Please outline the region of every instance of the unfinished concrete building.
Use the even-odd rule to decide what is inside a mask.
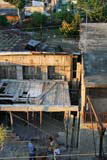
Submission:
[[[83,133],[87,132],[86,133],[84,137],[89,133],[90,128],[96,132],[95,140],[98,145],[98,143],[100,144],[99,149],[99,155],[102,156],[102,147],[101,149],[102,142],[104,146],[104,152],[107,151],[106,148],[107,145],[106,140],[106,133],[104,137],[104,141],[103,143],[101,137],[103,137],[105,131],[107,127],[107,76],[107,34],[106,27],[107,29],[107,24],[101,23],[102,24],[88,23],[87,25],[85,24],[81,24],[81,37],[80,44],[82,52],[82,71],[81,92],[81,119],[82,117],[81,130],[86,129]],[[92,144],[93,142],[88,137],[87,144],[84,146],[88,145],[86,148]],[[99,140],[96,129],[98,129],[100,137],[100,143],[98,142]],[[83,141],[86,141],[86,137],[85,140],[82,139],[81,145]],[[83,131],[81,134],[81,138],[82,137]]]
[[[20,116],[22,111],[25,113],[27,122],[31,122],[30,120],[31,112],[34,120],[36,118],[36,112],[39,117],[40,126],[42,126],[42,122],[44,121],[43,116],[44,118],[44,113],[62,113],[65,126],[66,119],[70,118],[72,113],[77,116],[79,112],[79,105],[72,104],[72,98],[70,98],[69,85],[74,86],[78,89],[80,82],[80,78],[81,64],[78,55],[74,55],[71,53],[57,53],[28,51],[25,49],[26,43],[26,38],[24,38],[19,34],[11,34],[10,39],[6,40],[10,33],[2,32],[1,33],[3,39],[2,44],[0,47],[0,105],[0,109],[2,120],[5,113],[9,113],[10,117],[9,123],[13,129],[14,125],[14,115]],[[68,129],[66,133],[67,134],[66,139],[66,145],[68,142]],[[12,41],[15,41],[15,43],[12,44]],[[16,115],[19,111],[20,114]],[[56,130],[50,130],[54,132]],[[55,124],[57,125],[58,120]],[[53,125],[53,123],[49,122]],[[12,40],[15,39],[17,40]],[[13,39],[12,36],[13,35]]]

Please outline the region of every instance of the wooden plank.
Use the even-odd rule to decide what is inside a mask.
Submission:
[[[42,111],[40,111],[40,128],[42,125]]]
[[[64,91],[64,97],[67,97],[65,98],[64,99],[64,104],[66,105],[67,104],[71,104],[69,91],[68,83],[64,83],[63,89],[64,89],[63,93]]]
[[[9,113],[10,115],[10,117],[11,127],[13,131],[13,117],[11,111]]]
[[[0,88],[1,88],[4,82],[0,82]]]
[[[42,93],[43,83],[36,83],[32,82],[29,90],[28,93],[30,96],[31,97],[39,97]]]
[[[19,83],[18,89],[17,90],[13,98],[14,102],[15,101],[19,98],[20,92],[23,86],[23,83]]]
[[[39,111],[53,112],[57,112],[70,111],[78,111],[78,106],[65,106],[59,105],[61,106],[57,105],[50,105],[52,106],[44,105],[37,105],[25,104],[21,104],[7,105],[8,104],[5,105],[1,104],[0,107],[0,111],[22,111],[20,112],[26,111],[24,112],[29,111],[36,111],[34,112]]]

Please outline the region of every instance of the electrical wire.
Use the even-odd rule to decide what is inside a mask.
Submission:
[[[55,155],[55,157],[74,157],[78,156],[83,157],[88,156],[88,157],[96,155],[93,153],[87,153],[85,154],[65,154]],[[0,157],[0,160],[11,159],[23,159],[21,158],[26,159],[30,157],[28,156],[24,156],[22,157]],[[54,156],[54,155],[47,156],[43,155],[45,156],[35,156],[35,158],[37,158],[48,157],[46,158],[50,157],[50,158]],[[107,153],[104,154],[107,155]],[[97,152],[97,154],[98,154],[98,153]]]

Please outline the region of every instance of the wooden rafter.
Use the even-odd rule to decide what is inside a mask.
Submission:
[[[98,124],[98,129],[103,130],[105,130],[105,127],[104,127],[100,117],[100,113],[99,115],[93,104],[93,101],[91,97],[89,96],[87,96],[87,99],[91,108],[92,111]]]

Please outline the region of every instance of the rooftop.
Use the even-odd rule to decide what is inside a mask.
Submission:
[[[17,10],[14,8],[0,8],[0,15],[4,15],[7,16],[5,15],[12,16],[17,16]]]
[[[80,47],[82,49],[84,61],[84,69],[86,86],[88,87],[97,86],[107,86],[107,24],[105,23],[88,23],[86,27],[86,24],[81,24],[81,30]]]
[[[0,51],[25,51],[25,46],[28,42],[30,40],[30,36],[29,36],[26,34],[22,34],[21,32],[12,30],[0,30]]]
[[[68,54],[70,53],[71,55],[71,52],[68,53],[68,50],[67,52],[65,51],[61,51],[62,48],[61,48],[60,44],[57,44],[57,46],[52,46],[45,41],[43,41],[32,39],[32,36],[24,32],[22,32],[18,30],[10,29],[12,30],[8,29],[10,30],[0,30],[0,55],[5,54],[13,54],[15,53],[16,55],[16,52],[20,54],[36,53],[37,54],[57,54],[59,55],[64,54]]]
[[[6,2],[1,2],[0,0],[0,8],[15,8],[15,6],[10,4]]]
[[[0,15],[11,15],[16,16],[17,15],[17,11],[15,7],[15,6],[5,2],[3,3],[4,2],[0,2]]]

